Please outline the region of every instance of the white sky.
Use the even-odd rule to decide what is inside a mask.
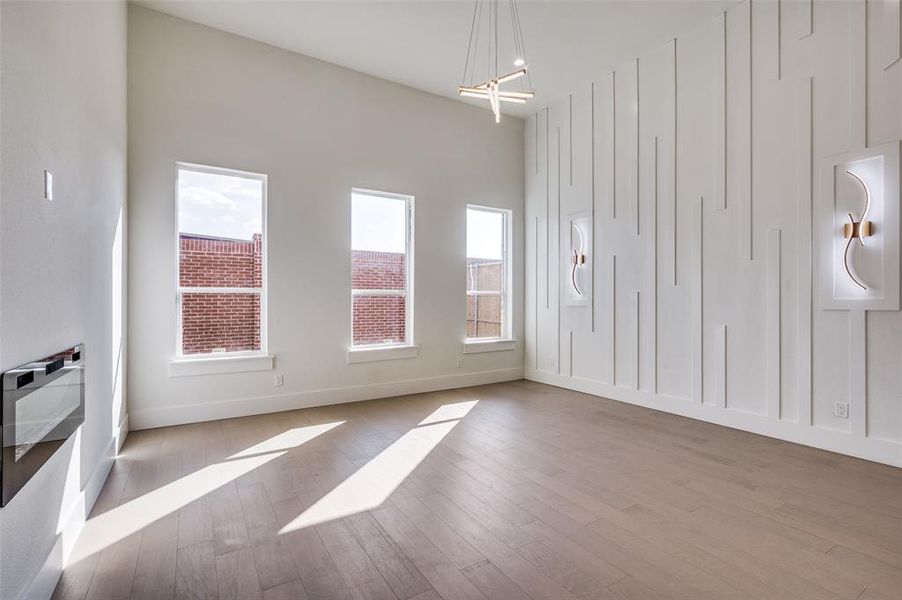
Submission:
[[[262,233],[262,181],[229,175],[213,174],[180,169],[178,182],[179,204],[179,232],[250,240],[254,233]]]
[[[262,181],[235,176],[179,170],[179,232],[251,240],[253,233],[262,233]],[[352,193],[352,249],[405,253],[406,202],[400,199]],[[501,259],[503,250],[503,214],[499,212],[467,209],[467,258]]]
[[[352,250],[360,250],[405,253],[406,240],[406,202],[401,199],[352,193]]]
[[[501,259],[503,250],[504,223],[503,214],[499,212],[467,209],[467,258]]]
[[[352,192],[352,250],[362,250],[403,253],[405,249],[405,201],[398,199]],[[503,250],[503,214],[499,212],[467,209],[467,258],[501,259]]]

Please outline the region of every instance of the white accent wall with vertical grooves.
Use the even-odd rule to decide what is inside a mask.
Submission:
[[[813,216],[820,201],[819,169],[823,158],[873,147],[902,139],[902,40],[899,0],[837,2],[746,0],[716,18],[590,80],[528,118],[526,129],[526,373],[530,379],[902,467],[902,314],[898,310],[822,309],[813,293],[818,284],[818,240],[830,236]],[[575,307],[564,301],[570,275],[569,214],[592,213],[591,302]],[[836,402],[849,403],[849,419],[833,416]],[[878,225],[897,232],[899,223]]]

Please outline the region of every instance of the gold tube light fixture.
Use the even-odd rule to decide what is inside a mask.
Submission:
[[[497,124],[501,119],[501,103],[524,104],[535,95],[532,89],[517,0],[475,0],[464,72],[457,92],[463,97],[488,100]],[[510,22],[510,47],[499,48],[499,25],[503,12],[507,12]],[[511,58],[515,70],[505,73],[499,69],[499,64]],[[519,80],[520,90],[501,89],[501,85]],[[481,77],[476,73],[485,73],[485,79],[476,83]]]

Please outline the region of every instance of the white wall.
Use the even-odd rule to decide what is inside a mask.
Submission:
[[[898,0],[859,2],[756,1],[739,4],[725,14],[609,73],[598,73],[570,95],[530,118],[526,127],[526,294],[527,376],[533,379],[896,465],[902,465],[902,314],[896,310],[822,310],[813,295],[812,244],[837,232],[814,230],[814,209],[824,202],[818,172],[823,157],[902,138],[902,70]],[[576,308],[565,303],[569,214],[594,211],[594,306]],[[835,418],[832,413],[834,401],[851,403],[850,419]],[[881,223],[888,235],[897,235],[898,223]]]
[[[122,389],[124,278],[124,204],[126,188],[126,8],[124,3],[3,2],[0,7],[0,251],[0,369],[5,370],[84,341],[86,360],[86,416],[84,425],[0,512],[0,599],[20,598],[44,568],[31,590],[35,597],[50,596],[64,553],[72,545],[112,463],[121,419],[125,419]],[[43,200],[43,169],[54,172],[54,201]]]
[[[508,117],[497,127],[486,111],[132,5],[129,10],[129,136],[130,344],[129,400],[131,425],[136,428],[352,400],[522,376],[523,168],[523,120]],[[274,371],[169,378],[169,368],[176,342],[174,195],[176,160],[267,173],[268,181],[269,351],[276,356]],[[419,358],[347,365],[346,350],[350,340],[350,188],[354,186],[411,194],[416,197],[415,290],[415,342],[420,345]],[[517,351],[467,355],[458,369],[465,318],[465,205],[469,203],[510,208],[514,215],[514,334],[522,341]],[[284,373],[285,387],[273,387],[274,373]]]

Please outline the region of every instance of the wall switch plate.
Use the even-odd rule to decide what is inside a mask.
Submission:
[[[53,175],[49,170],[44,170],[44,198],[49,201],[53,201]]]
[[[463,368],[463,357],[459,357],[457,360],[457,368]]]
[[[284,375],[282,374],[278,374],[274,376],[274,386],[283,386],[284,384]]]
[[[849,403],[845,402],[835,402],[833,409],[833,416],[840,418],[849,418]]]

